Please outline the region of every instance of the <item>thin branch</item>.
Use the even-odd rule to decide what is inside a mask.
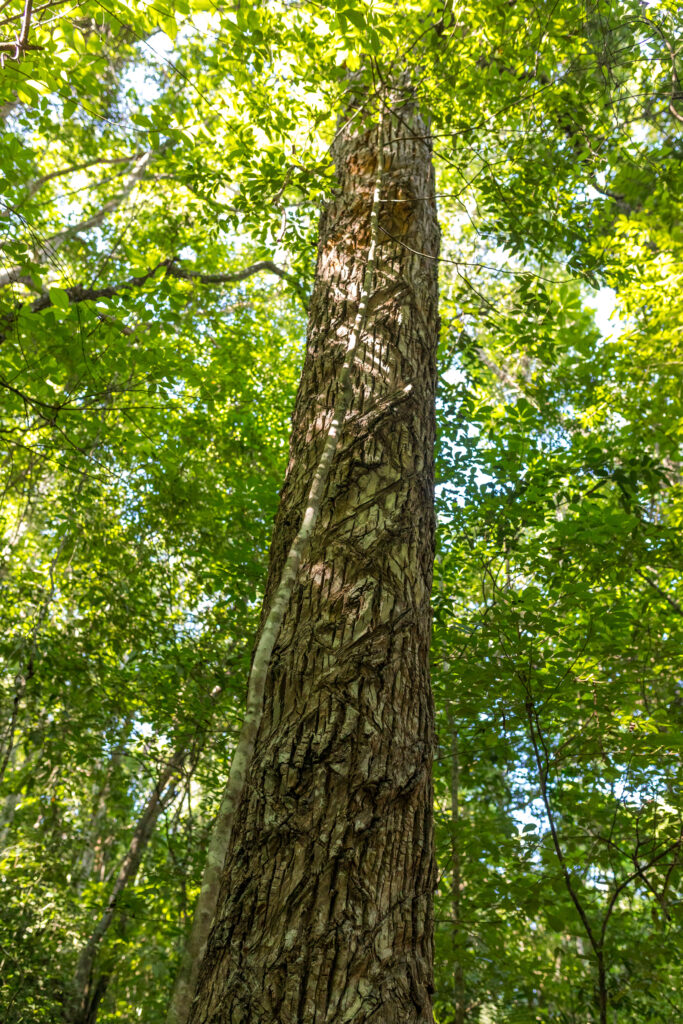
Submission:
[[[175,263],[175,257],[159,262],[144,274],[131,277],[117,284],[98,288],[78,285],[63,289],[72,304],[114,297],[128,290],[143,287],[161,269],[165,269],[165,275],[182,280],[195,281],[200,284],[223,284],[240,282],[262,271],[272,273],[286,280],[300,292],[300,285],[289,273],[269,260],[259,261],[241,270],[219,274],[204,274],[197,272],[184,270]],[[21,312],[29,304],[22,304],[4,317],[0,324],[3,328],[0,334],[0,342],[6,335],[7,331],[17,320]],[[27,307],[30,312],[39,312],[55,305],[48,292],[42,294]]]
[[[654,589],[660,596],[664,598],[673,610],[679,615],[683,616],[683,609],[677,601],[669,595],[651,578],[645,573],[641,571],[638,571],[638,575]]]
[[[13,51],[11,59],[17,62],[25,51],[42,49],[42,47],[28,43],[31,21],[33,0],[25,0],[25,2],[20,31],[16,38],[13,42],[8,41],[0,42],[0,66],[4,67],[4,51]]]
[[[142,156],[142,152],[126,156],[111,158],[95,158],[81,163],[60,168],[36,179],[27,186],[26,194],[19,204],[12,208],[12,212],[16,211],[19,207],[35,194],[40,188],[49,181],[59,177],[98,165],[108,164],[112,165],[129,162]]]
[[[240,282],[262,271],[266,271],[287,280],[291,279],[289,273],[270,260],[261,260],[239,271],[231,272],[207,274],[199,272],[184,270],[173,262],[168,263],[167,275],[183,280],[194,281],[204,284],[219,284]]]
[[[636,870],[630,874],[620,883],[616,886],[608,903],[601,928],[601,945],[604,940],[605,931],[610,917],[617,899],[623,890],[636,878],[640,876],[644,877],[643,872],[647,871],[658,862],[675,850],[680,849],[683,842],[683,832],[676,841],[665,848],[652,858],[645,864],[637,865]]]
[[[679,51],[674,49],[660,25],[652,19],[642,16],[641,21],[655,29],[668,50],[671,61],[672,74],[671,89],[669,98],[668,109],[674,118],[683,124],[683,117],[674,106],[674,100],[677,96],[679,91],[679,81],[676,66],[676,57]]]
[[[167,272],[168,276],[175,277],[182,280],[195,281],[201,284],[222,284],[237,283],[263,271],[277,275],[284,280],[293,288],[306,310],[307,308],[307,296],[298,279],[292,274],[270,260],[259,261],[239,271],[210,274],[184,270],[172,260],[168,263]]]
[[[442,263],[451,264],[457,267],[469,266],[484,269],[496,274],[507,274],[520,277],[530,277],[529,271],[519,271],[507,268],[499,268],[481,263],[455,260],[440,256],[436,256],[414,249],[392,234],[380,225],[381,230],[394,242],[400,245],[408,251],[416,255]],[[571,277],[561,278],[549,278],[540,274],[532,274],[536,279],[550,282],[556,284],[568,283],[572,281]]]
[[[69,0],[50,0],[50,1],[32,9],[32,16],[37,14],[46,9],[62,5],[71,1]],[[14,22],[21,16],[19,13],[15,13],[0,20],[0,26]],[[1,11],[12,0],[8,0],[7,4],[3,4],[0,9]]]
[[[64,243],[76,235],[100,225],[108,213],[115,211],[125,200],[144,176],[148,165],[155,154],[151,149],[141,155],[122,190],[103,205],[98,212],[74,225],[69,226],[50,236],[36,246],[34,257],[38,263],[46,263]],[[0,286],[17,282],[21,277],[23,267],[16,265],[0,274]],[[156,156],[171,145],[170,140],[160,147]]]
[[[550,829],[553,844],[557,858],[561,868],[567,890],[575,906],[596,956],[601,953],[601,945],[596,938],[583,906],[574,888],[561,845],[555,821],[554,813],[550,804],[547,786],[549,756],[543,740],[537,713],[529,692],[525,706],[528,720],[531,740],[538,770],[541,795]],[[539,741],[543,748],[545,759],[545,766],[542,761]]]

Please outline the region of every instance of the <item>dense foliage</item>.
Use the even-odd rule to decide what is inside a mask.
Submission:
[[[681,844],[680,755],[683,744],[683,474],[681,469],[683,265],[683,99],[680,4],[609,0],[485,0],[481,3],[252,2],[112,0],[30,5],[13,0],[0,7],[0,133],[2,265],[0,272],[1,673],[0,762],[0,1017],[8,1024],[69,1019],[77,962],[90,948],[94,1021],[163,1020],[216,806],[239,724],[303,341],[320,205],[334,184],[328,152],[346,90],[361,82],[371,98],[398,74],[408,74],[432,123],[443,239],[438,472],[439,547],[435,578],[433,669],[439,740],[435,769],[438,857],[436,1019],[445,1022],[661,1022],[680,1020]]]

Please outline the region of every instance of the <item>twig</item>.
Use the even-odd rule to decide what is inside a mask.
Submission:
[[[14,51],[11,56],[11,60],[18,61],[23,53],[28,50],[34,50],[43,49],[40,46],[29,44],[28,40],[30,30],[33,0],[25,0],[25,2],[20,31],[16,38],[13,42],[8,41],[0,42],[0,66],[4,68],[5,51]]]
[[[683,616],[683,609],[677,601],[669,595],[652,579],[645,573],[639,570],[637,574],[655,590],[660,596],[664,598],[673,610],[679,615]]]
[[[44,10],[70,2],[70,0],[50,0],[50,1],[32,9],[32,16],[39,13]],[[15,13],[0,20],[0,26],[14,22],[21,16],[19,13]],[[8,2],[0,7],[1,11],[12,0],[8,0]]]
[[[599,938],[596,937],[579,896],[575,890],[560,842],[553,811],[550,802],[547,785],[549,754],[543,738],[537,713],[531,695],[531,691],[527,688],[527,699],[525,703],[532,745],[538,770],[541,795],[550,829],[553,845],[563,876],[567,890],[580,918],[594,953],[598,972],[598,984],[600,1008],[600,1024],[606,1024],[607,999],[603,945],[604,939],[604,924]],[[545,765],[541,757],[539,742],[543,749]]]

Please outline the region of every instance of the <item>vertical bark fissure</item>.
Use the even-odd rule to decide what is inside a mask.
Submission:
[[[290,459],[275,525],[262,622],[264,631],[307,504],[310,486],[327,446],[329,425],[341,400],[345,407],[319,508],[268,663],[263,685],[263,708],[224,863],[217,905],[190,1015],[191,1024],[351,1024],[426,1024],[431,1021],[434,861],[432,827],[433,710],[429,683],[430,595],[434,549],[433,460],[438,300],[436,263],[439,241],[430,150],[410,89],[397,87],[385,119],[382,194],[375,219],[370,216],[379,163],[376,131],[348,121],[333,146],[339,188],[321,216],[316,276],[310,306],[306,356],[292,421]],[[363,304],[372,232],[378,230],[374,284]],[[344,365],[362,306],[372,327],[359,332],[345,383]],[[406,134],[395,115],[398,105],[415,130]]]
[[[189,1014],[200,965],[215,912],[221,875],[231,837],[234,815],[243,791],[248,767],[253,753],[262,715],[265,686],[270,662],[312,533],[317,523],[331,467],[337,448],[342,425],[351,404],[352,394],[351,372],[359,340],[365,328],[373,282],[378,238],[380,195],[383,171],[382,112],[380,108],[377,127],[378,155],[370,218],[371,234],[359,303],[339,379],[338,393],[319,463],[315,469],[300,527],[291,545],[280,580],[258,639],[248,682],[245,715],[211,838],[190,934],[181,962],[165,1024],[185,1024]]]

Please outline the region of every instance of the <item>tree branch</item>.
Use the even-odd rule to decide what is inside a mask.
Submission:
[[[149,162],[155,154],[152,150],[144,152],[137,161],[123,189],[102,206],[100,210],[77,224],[65,228],[46,238],[43,242],[39,243],[38,249],[35,253],[35,259],[39,262],[44,263],[48,261],[61,246],[73,236],[98,226],[102,223],[108,213],[112,212],[118,208],[130,194],[134,188],[144,176]],[[9,284],[17,282],[22,276],[22,266],[15,265],[0,274],[0,287]],[[159,152],[168,147],[170,141],[160,148]]]
[[[237,283],[250,277],[262,271],[274,274],[286,281],[293,288],[306,310],[307,307],[307,297],[298,279],[292,274],[270,260],[259,261],[239,271],[211,274],[204,274],[199,272],[184,270],[171,260],[167,268],[167,275],[183,280],[196,281],[201,284],[222,284]]]
[[[95,166],[107,164],[112,165],[129,162],[142,156],[142,152],[128,156],[108,158],[96,158],[77,164],[64,167],[44,175],[36,179],[27,186],[26,194],[19,204],[12,208],[12,212],[16,210],[39,190],[45,184],[49,181],[59,177]]]
[[[671,61],[672,74],[671,87],[668,106],[668,110],[677,121],[683,123],[683,117],[674,106],[674,99],[676,99],[679,93],[679,81],[676,66],[676,60],[679,50],[675,50],[660,25],[653,19],[644,16],[638,20],[655,29],[660,38],[668,50]]]
[[[50,0],[50,1],[32,9],[31,16],[49,8],[60,6],[73,0]],[[0,20],[0,26],[14,22],[21,16],[19,13],[15,13]]]
[[[604,937],[607,925],[617,899],[623,890],[633,881],[639,876],[644,877],[643,873],[648,870],[670,853],[681,848],[683,841],[683,832],[677,840],[662,850],[645,864],[637,865],[636,870],[623,879],[623,881],[616,886],[607,906],[601,929],[601,943],[604,941]]]
[[[112,298],[124,291],[144,286],[161,268],[165,269],[165,275],[182,280],[195,281],[200,284],[223,284],[240,282],[262,271],[272,273],[286,280],[302,295],[300,285],[293,276],[270,260],[258,261],[241,270],[219,274],[203,274],[199,272],[184,270],[175,264],[175,258],[171,257],[159,263],[142,275],[131,277],[117,284],[98,288],[75,285],[64,289],[71,303],[75,304],[87,301],[95,301],[105,298]],[[0,342],[6,335],[7,331],[17,320],[22,310],[28,306],[29,312],[39,312],[55,305],[47,292],[42,294],[29,305],[25,303],[20,305],[1,320]]]
[[[291,276],[283,269],[270,260],[261,260],[239,271],[211,274],[204,274],[199,272],[184,270],[171,261],[167,268],[167,275],[183,280],[194,281],[204,284],[213,284],[236,283],[246,279],[262,271],[267,271],[291,282]]]
[[[641,571],[638,571],[638,575],[646,582],[662,597],[663,597],[673,610],[679,615],[683,616],[683,609],[677,601],[669,595],[651,578],[645,573]]]
[[[42,49],[42,47],[28,43],[31,21],[33,0],[25,0],[25,2],[20,31],[16,38],[13,42],[8,41],[0,42],[0,66],[4,67],[4,51],[14,51],[11,56],[12,60],[18,61],[23,53],[28,50],[35,50]]]
[[[530,688],[527,686],[527,699],[525,705],[528,721],[531,741],[538,770],[541,794],[551,834],[553,845],[563,876],[567,890],[580,918],[594,953],[598,972],[598,983],[600,1002],[600,1024],[606,1024],[606,989],[603,945],[604,929],[599,938],[595,934],[582,903],[574,887],[560,842],[553,811],[550,802],[547,786],[549,755],[541,732],[539,718],[532,699]],[[539,744],[543,747],[545,765],[542,760]]]

